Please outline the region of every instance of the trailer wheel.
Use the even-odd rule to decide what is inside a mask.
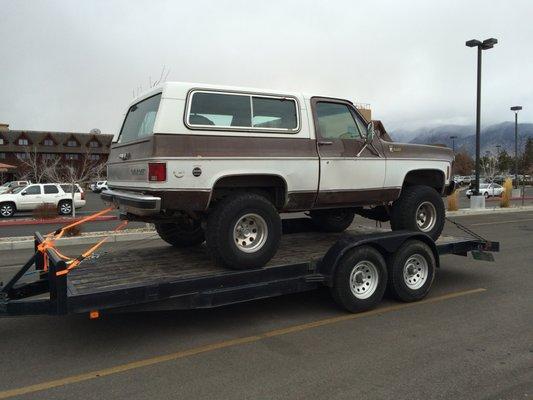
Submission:
[[[407,230],[418,231],[429,235],[432,239],[437,240],[443,229],[445,221],[445,210],[443,201],[439,194],[434,188],[428,186],[418,185],[404,187],[400,198],[395,201],[393,205],[391,219],[391,226],[393,230]]]
[[[215,207],[208,217],[206,233],[206,243],[215,263],[234,269],[248,269],[262,267],[274,256],[278,249],[282,234],[281,221],[278,211],[271,202],[261,195],[253,193],[239,193],[225,198],[219,203]]]
[[[380,252],[370,246],[362,246],[349,250],[340,260],[333,277],[333,286],[331,290],[334,300],[342,307],[351,312],[358,312],[367,310],[373,308],[381,301],[387,286],[387,272],[386,263]]]
[[[341,232],[348,228],[352,223],[354,218],[355,212],[350,209],[333,209],[331,210],[321,210],[311,211],[310,215],[314,226],[319,230],[326,232]]]
[[[436,262],[434,253],[428,245],[418,240],[409,240],[402,245],[395,253],[392,257],[388,266],[388,290],[392,296],[399,300],[406,302],[411,302],[423,299],[428,293],[432,285],[435,274]]]
[[[155,223],[155,228],[161,239],[175,247],[188,247],[198,245],[205,241],[204,233],[199,220],[184,220],[183,222],[177,223]]]

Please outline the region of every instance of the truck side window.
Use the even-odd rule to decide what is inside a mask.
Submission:
[[[251,127],[251,108],[249,96],[235,95],[216,93],[211,93],[195,92],[192,97],[188,122],[192,125],[212,125],[222,127]]]
[[[316,110],[319,127],[319,130],[321,137],[331,139],[361,139],[362,136],[351,112],[347,105],[338,103],[318,102],[316,105]]]
[[[54,185],[44,185],[44,194],[55,194],[59,193],[59,189]]]
[[[203,127],[228,128],[236,130],[255,131],[263,131],[267,130],[292,133],[299,129],[299,118],[297,102],[294,98],[279,96],[244,94],[222,93],[202,91],[194,91],[190,97],[186,122],[189,127]]]

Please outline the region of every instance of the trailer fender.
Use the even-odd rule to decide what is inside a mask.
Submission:
[[[402,244],[408,240],[419,240],[425,243],[430,247],[434,254],[436,262],[436,267],[440,266],[439,259],[439,255],[434,241],[428,236],[422,233],[409,231],[394,231],[390,232],[381,232],[372,234],[358,235],[345,234],[332,246],[318,264],[317,271],[324,276],[326,285],[330,286],[338,264],[341,259],[347,252],[356,247],[364,245],[369,245],[380,251],[387,261],[399,248]]]

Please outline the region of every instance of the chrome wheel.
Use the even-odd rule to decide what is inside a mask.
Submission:
[[[403,270],[403,276],[405,284],[411,289],[415,290],[420,288],[425,284],[427,280],[429,267],[426,259],[422,255],[418,254],[412,254],[407,260],[404,265]]]
[[[365,299],[370,297],[375,292],[378,285],[379,276],[377,267],[371,262],[366,260],[358,262],[352,270],[350,277],[350,288],[353,295],[359,299]]]
[[[250,213],[241,217],[234,226],[233,233],[233,238],[238,249],[246,253],[252,253],[257,251],[263,247],[268,237],[268,227],[264,219],[256,213]]]
[[[14,213],[14,209],[12,205],[8,204],[4,204],[0,206],[0,215],[3,217],[9,217],[13,215]]]
[[[437,217],[437,212],[435,206],[430,202],[426,201],[426,202],[421,203],[417,209],[416,214],[416,222],[418,227],[420,231],[424,232],[428,232],[432,230],[436,223]]]
[[[72,210],[72,206],[70,202],[64,202],[60,204],[60,213],[64,215],[66,215],[71,214]]]

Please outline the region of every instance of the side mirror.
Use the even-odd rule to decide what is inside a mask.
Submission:
[[[367,125],[366,142],[368,143],[372,143],[374,139],[375,135],[374,123],[372,122],[371,122]]]
[[[26,192],[22,192],[21,195],[24,196],[27,194]]]

